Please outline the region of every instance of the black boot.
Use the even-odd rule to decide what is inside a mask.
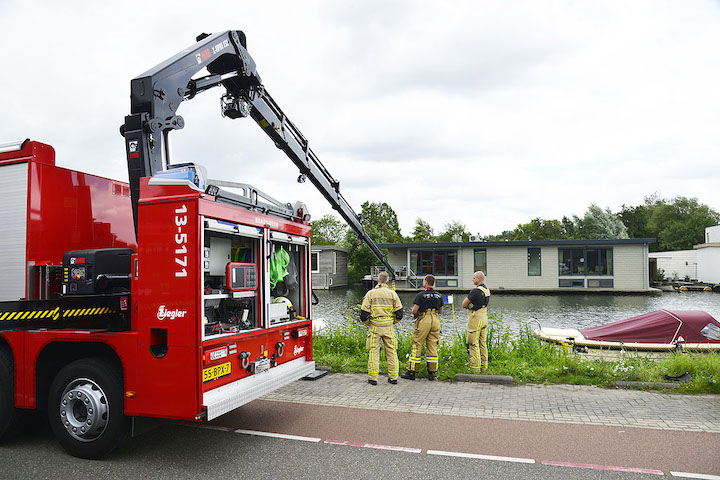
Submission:
[[[409,370],[399,376],[402,378],[408,380],[415,380],[415,372]]]
[[[436,378],[436,372],[432,371],[428,371],[428,380],[430,381],[434,381]]]

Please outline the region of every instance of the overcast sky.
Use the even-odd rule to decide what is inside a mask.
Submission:
[[[690,196],[720,210],[720,4],[716,1],[369,1],[317,0],[257,2],[63,1],[0,0],[0,44],[2,48],[0,143],[29,138],[53,145],[58,165],[127,181],[124,144],[118,129],[129,109],[129,80],[194,43],[197,33],[242,29],[266,89],[309,140],[312,149],[341,185],[341,192],[357,212],[364,201],[386,201],[396,210],[403,234],[409,235],[418,217],[428,221],[438,233],[451,219],[463,222],[473,234],[497,234],[538,217],[557,220],[564,215],[582,215],[591,201],[618,212],[623,205],[635,205],[656,191],[661,197]],[[310,183],[296,184],[297,170],[250,119],[221,119],[218,88],[183,104],[177,112],[185,118],[186,128],[173,134],[174,161],[205,164],[211,178],[249,183],[285,202],[304,201],[315,219],[333,211]]]

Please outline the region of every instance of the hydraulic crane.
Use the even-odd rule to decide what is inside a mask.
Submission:
[[[394,270],[382,252],[365,230],[361,220],[339,191],[339,182],[328,171],[309,146],[308,140],[285,114],[264,87],[257,71],[255,62],[247,51],[245,34],[241,31],[232,30],[220,33],[199,35],[196,43],[131,81],[131,115],[126,117],[120,132],[125,136],[133,213],[136,230],[140,180],[172,167],[170,160],[170,132],[184,128],[184,118],[176,114],[182,102],[191,99],[201,92],[220,85],[227,89],[221,100],[222,115],[232,119],[250,116],[282,151],[290,158],[300,171],[299,180],[309,179],[333,207],[385,266],[389,274],[394,278]],[[245,203],[251,208],[271,209],[276,213],[286,210],[291,217],[302,219],[308,213],[302,204],[291,208],[264,196],[271,204],[261,201],[262,194],[251,188],[246,189],[247,195],[239,196],[220,190],[220,186],[233,186],[228,182],[210,182],[205,191],[220,201]],[[210,74],[194,80],[193,76],[205,67]]]

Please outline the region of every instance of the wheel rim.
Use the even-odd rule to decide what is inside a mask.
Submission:
[[[73,438],[83,442],[92,442],[102,435],[106,428],[109,415],[109,408],[106,394],[98,384],[90,379],[83,378],[72,381],[65,389],[60,400],[60,418],[64,427]]]

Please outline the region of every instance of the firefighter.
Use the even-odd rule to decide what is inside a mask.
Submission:
[[[435,380],[438,368],[438,356],[437,349],[440,338],[440,316],[444,302],[443,296],[433,289],[435,279],[433,275],[427,275],[423,281],[424,292],[418,293],[414,300],[412,312],[415,322],[411,349],[407,371],[400,376],[404,379],[414,380],[420,364],[423,344],[426,348],[426,361],[429,381]]]
[[[396,292],[387,287],[389,276],[387,272],[380,272],[377,281],[375,288],[367,292],[362,302],[360,316],[362,322],[368,326],[368,332],[366,346],[369,352],[368,364],[369,384],[377,385],[379,370],[379,359],[381,343],[384,347],[388,366],[388,383],[397,384],[398,372],[397,342],[394,332],[393,325],[401,320],[403,316],[402,304]]]
[[[490,295],[490,290],[484,285],[485,277],[483,271],[476,271],[473,276],[473,282],[476,286],[463,301],[462,307],[469,309],[469,314],[467,330],[467,346],[469,354],[471,368],[474,373],[480,373],[485,371],[488,366],[487,341],[487,330],[488,322],[487,307],[489,303]]]

